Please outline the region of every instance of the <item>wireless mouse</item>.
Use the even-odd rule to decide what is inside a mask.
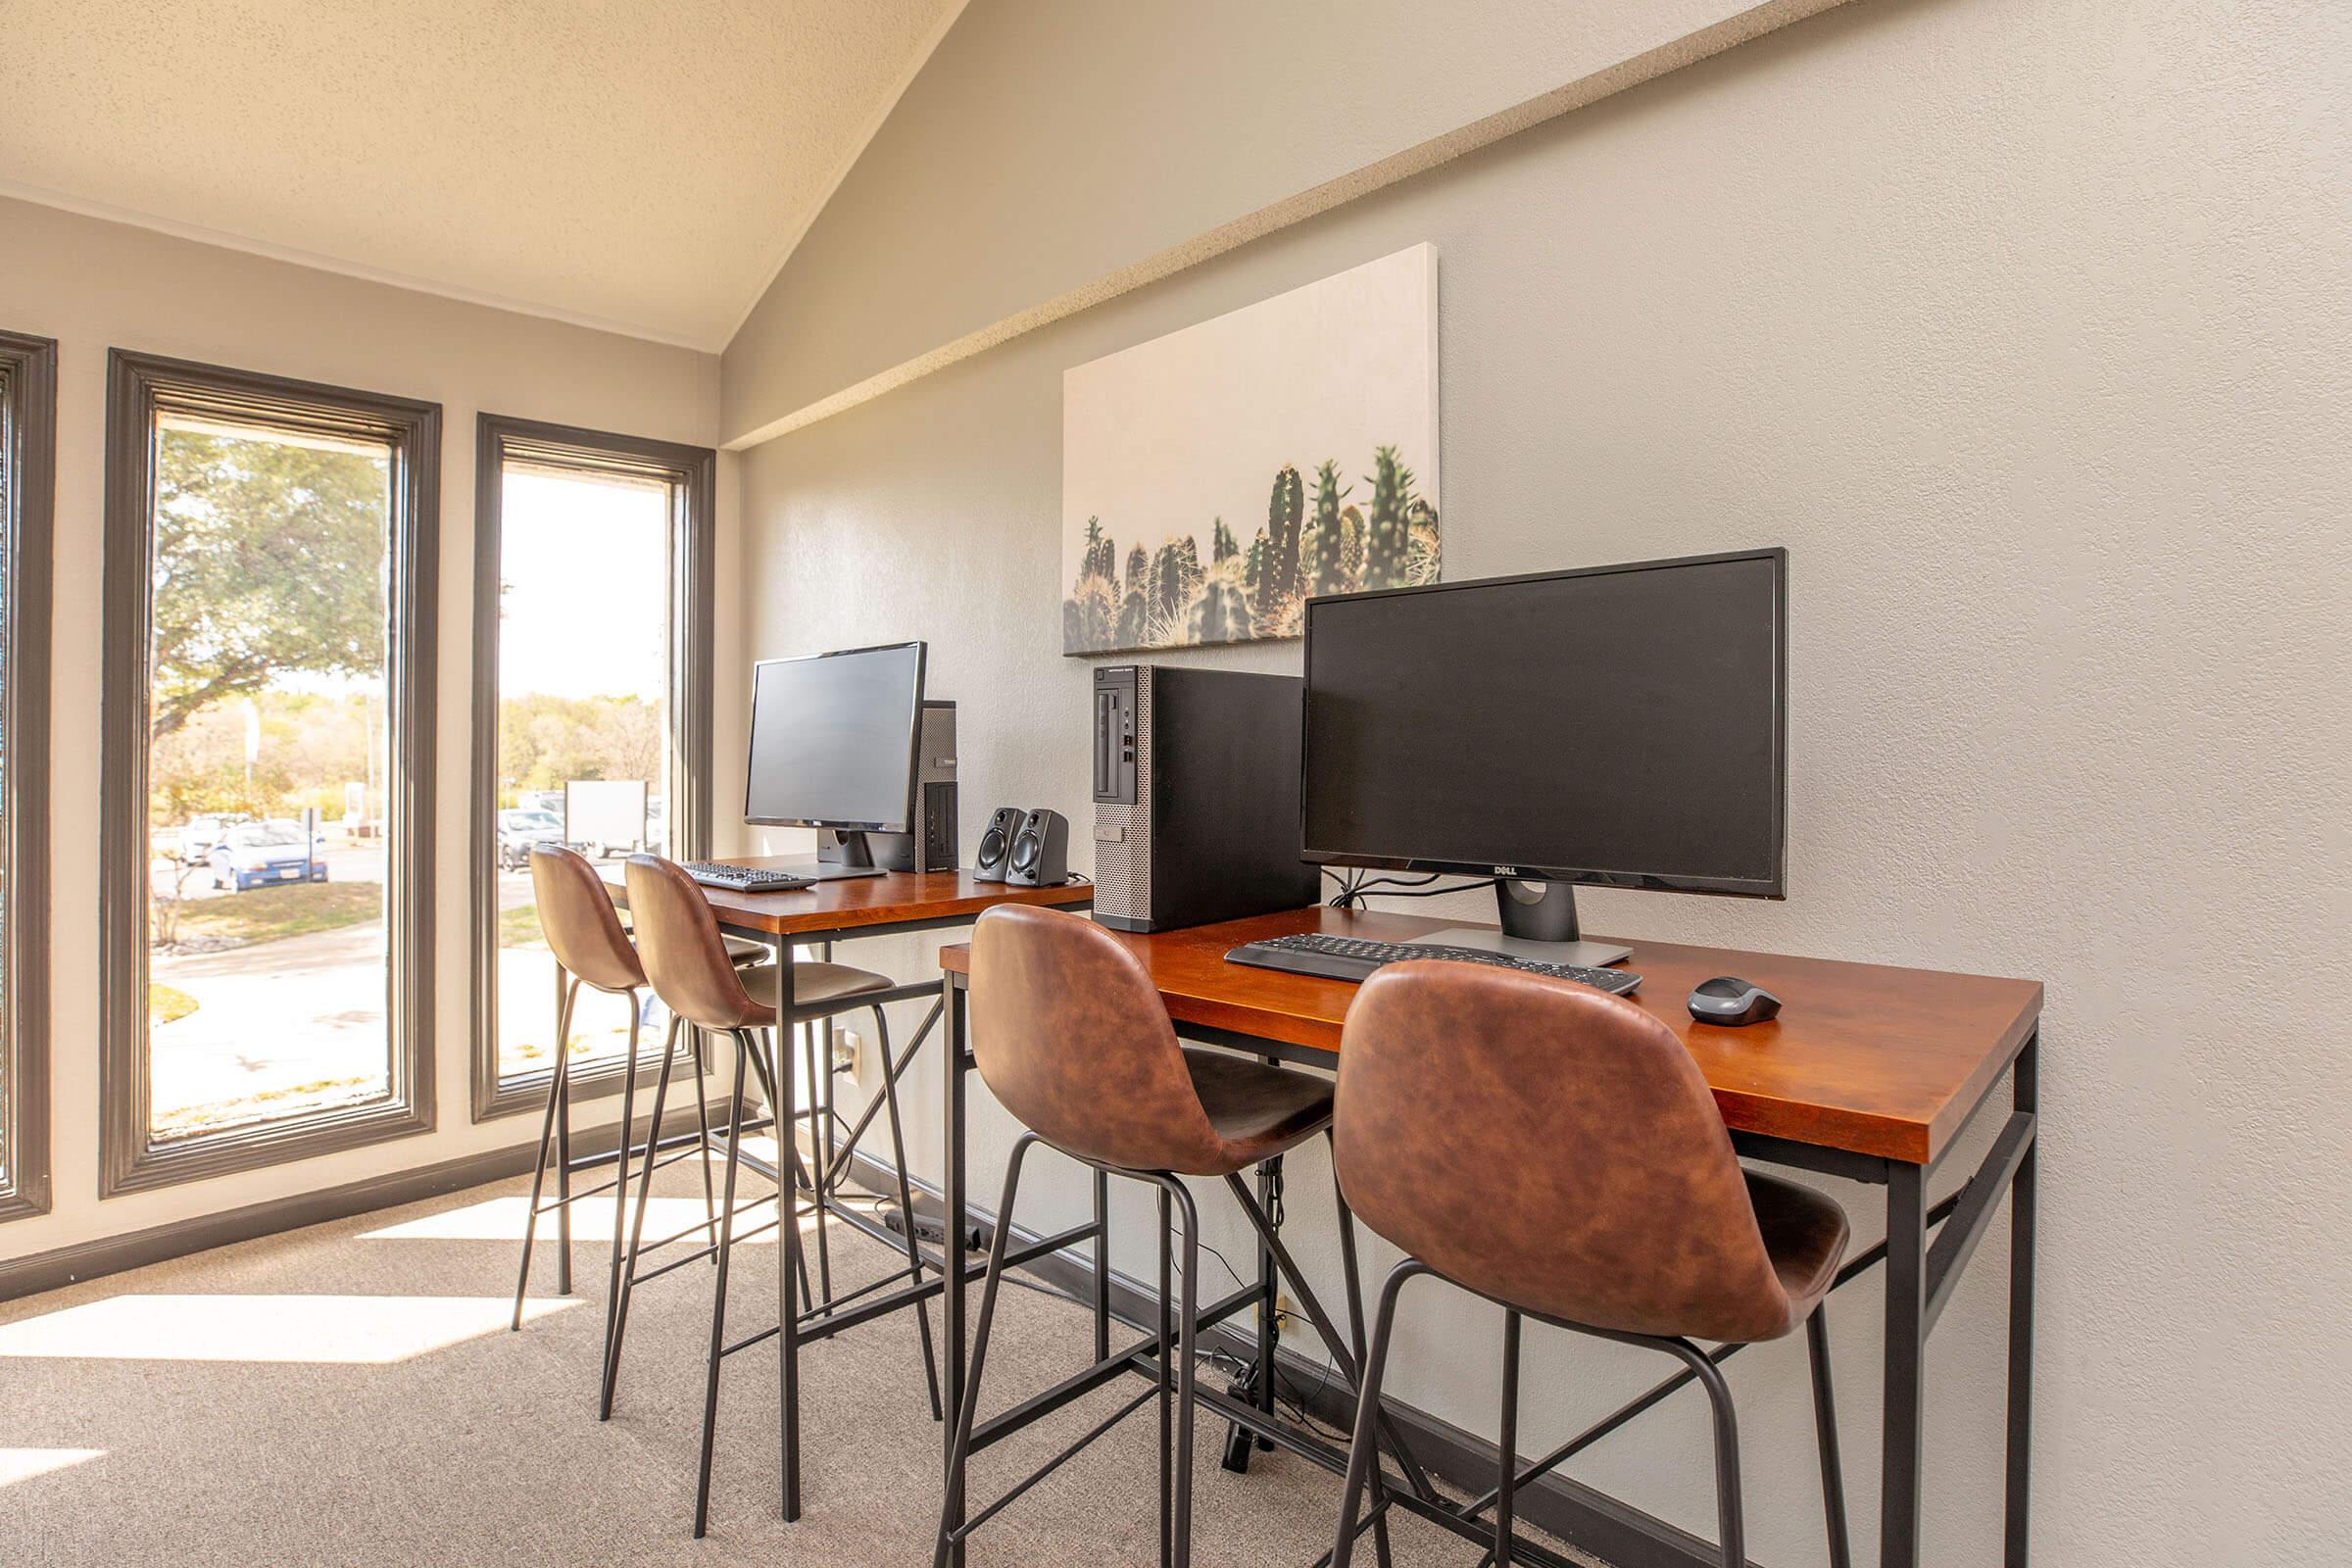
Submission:
[[[1734,976],[1720,976],[1703,981],[1690,993],[1688,1004],[1690,1014],[1697,1021],[1726,1026],[1740,1026],[1773,1019],[1781,1008],[1780,999],[1751,982]]]

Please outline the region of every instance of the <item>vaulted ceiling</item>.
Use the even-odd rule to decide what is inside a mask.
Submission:
[[[0,192],[428,290],[711,350],[724,346],[964,0],[0,0]]]

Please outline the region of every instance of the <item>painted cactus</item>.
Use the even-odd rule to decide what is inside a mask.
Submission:
[[[1141,587],[1128,589],[1122,601],[1117,620],[1116,638],[1112,646],[1119,648],[1138,648],[1147,646],[1146,635],[1148,612],[1146,597]]]
[[[1322,585],[1337,557],[1336,532],[1328,531],[1317,521],[1309,521],[1303,529],[1300,553],[1299,595],[1301,599],[1327,590]]]
[[[1105,576],[1090,575],[1082,580],[1073,596],[1065,601],[1065,649],[1098,650],[1111,648],[1118,620],[1119,600],[1116,586]]]
[[[1316,464],[1311,507],[1298,466],[1285,464],[1274,477],[1266,522],[1245,542],[1221,515],[1213,517],[1207,537],[1172,536],[1156,549],[1134,545],[1122,556],[1097,515],[1086,518],[1074,582],[1063,602],[1065,647],[1074,652],[1298,636],[1306,598],[1437,581],[1440,554],[1439,514],[1428,498],[1415,494],[1415,476],[1394,445],[1376,450],[1374,471],[1362,477],[1372,493],[1361,507],[1348,502],[1353,488],[1342,484],[1336,460]]]
[[[1415,497],[1407,509],[1408,540],[1407,584],[1424,585],[1438,581],[1441,544],[1438,514],[1425,498]]]
[[[1193,609],[1191,625],[1192,641],[1204,644],[1227,643],[1248,640],[1251,630],[1251,620],[1248,601],[1242,590],[1227,575],[1220,573],[1207,578]]]
[[[1401,465],[1395,447],[1385,445],[1377,449],[1363,586],[1367,588],[1389,588],[1406,582],[1410,549],[1408,513],[1412,500],[1412,471]]]
[[[1343,507],[1339,515],[1342,566],[1348,592],[1363,585],[1366,554],[1366,529],[1363,514],[1354,505]]]
[[[1298,590],[1303,510],[1303,487],[1298,467],[1286,464],[1274,478],[1268,515],[1269,554],[1261,593],[1268,601],[1294,597]]]
[[[1150,596],[1152,612],[1162,623],[1181,626],[1203,575],[1199,560],[1197,543],[1190,535],[1168,538],[1155,556],[1152,567]]]
[[[1113,579],[1116,567],[1116,544],[1102,531],[1099,516],[1090,515],[1087,521],[1080,576],[1082,582],[1089,578]]]

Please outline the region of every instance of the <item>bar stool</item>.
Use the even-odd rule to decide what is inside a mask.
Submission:
[[[707,1534],[720,1367],[723,1357],[796,1326],[808,1289],[805,1259],[799,1258],[799,1219],[824,1210],[823,1194],[800,1161],[789,1095],[790,1054],[772,1054],[764,1035],[788,1021],[805,1022],[871,1006],[880,1019],[878,996],[895,990],[886,976],[831,962],[796,961],[790,1009],[779,1004],[780,973],[774,965],[746,971],[730,963],[725,943],[702,889],[675,862],[643,853],[629,857],[625,873],[640,958],[655,993],[688,1026],[732,1038],[736,1049],[721,1199],[717,1202],[718,1237],[710,1251],[716,1261],[693,1534]],[[725,1339],[726,1293],[732,1245],[779,1226],[789,1235],[797,1256],[779,1260],[779,1326],[730,1346]],[[737,1236],[734,1227],[747,1076],[756,1080],[768,1104],[779,1146],[778,1219]],[[779,1357],[785,1518],[799,1517],[797,1357]],[[649,1167],[639,1188],[626,1263],[621,1272],[617,1323],[624,1328],[653,1171]],[[908,1276],[919,1285],[924,1267],[914,1232],[902,1146],[899,1179],[901,1200],[910,1217],[905,1235]],[[926,1315],[917,1302],[916,1326],[928,1374],[934,1365]],[[894,1133],[900,1128],[894,1079],[884,1080]],[[616,1374],[620,1344],[617,1331],[607,1351]],[[796,1194],[806,1184],[817,1200],[803,1208]],[[693,1261],[698,1252],[664,1266]]]
[[[1276,1165],[1287,1152],[1329,1129],[1333,1101],[1330,1081],[1232,1054],[1181,1046],[1156,991],[1140,963],[1107,930],[1080,916],[1037,907],[1001,905],[980,915],[973,935],[970,997],[972,1049],[981,1077],[1002,1104],[1028,1128],[1011,1151],[973,1334],[970,1367],[950,1451],[948,1491],[934,1563],[1044,1476],[1155,1396],[1159,1406],[1162,1561],[1180,1568],[1189,1565],[1200,1243],[1199,1212],[1181,1177],[1223,1178],[1322,1340],[1350,1387],[1363,1350],[1355,1258],[1344,1198],[1339,1208],[1352,1352],[1296,1267],[1273,1220],[1241,1177],[1248,1167]],[[1106,1175],[1127,1178],[1157,1189],[1160,1238],[1156,1385],[966,1522],[962,1518],[964,1483],[984,1367],[1024,1159],[1041,1143]],[[1179,1302],[1171,1319],[1171,1210],[1182,1210],[1183,1257]],[[1271,1347],[1261,1338],[1258,1403],[1270,1418],[1273,1389]],[[1095,1376],[1127,1357],[1106,1358],[1099,1332]],[[1255,1294],[1270,1318],[1270,1285]]]
[[[1745,1564],[1735,1407],[1716,1361],[1693,1340],[1749,1345],[1806,1327],[1832,1564],[1850,1562],[1822,1302],[1850,1236],[1842,1209],[1807,1188],[1742,1170],[1703,1075],[1672,1031],[1630,1003],[1570,982],[1471,964],[1420,960],[1385,966],[1363,984],[1344,1025],[1336,1106],[1335,1158],[1339,1180],[1364,1223],[1408,1254],[1385,1283],[1364,1376],[1332,1568],[1348,1568],[1364,1486],[1376,1463],[1371,1436],[1399,1291],[1415,1275],[1434,1275],[1504,1307],[1499,1485],[1469,1511],[1494,1506],[1494,1565],[1511,1562],[1514,1493],[1566,1457],[1565,1449],[1522,1470],[1515,1449],[1521,1319],[1675,1354],[1708,1393],[1713,1418],[1722,1560],[1730,1568]]]
[[[556,1063],[551,1075],[528,1207],[512,1327],[520,1330],[539,1216],[552,1211],[558,1217],[558,1293],[570,1294],[570,1205],[607,1190],[615,1191],[615,1220],[607,1299],[607,1340],[610,1345],[615,1322],[623,1239],[621,1227],[631,1160],[641,1153],[652,1160],[662,1146],[659,1102],[645,1147],[634,1147],[634,1089],[639,1066],[642,1014],[638,994],[648,983],[610,894],[592,862],[573,850],[544,843],[531,848],[529,860],[539,922],[559,968]],[[630,1028],[619,1137],[614,1153],[574,1160],[570,1153],[569,1039],[572,1014],[581,986],[628,998]],[[697,1077],[698,1148],[709,1144],[704,1054],[699,1033],[689,1041]],[[570,1177],[610,1162],[618,1165],[613,1179],[574,1193]],[[742,943],[729,951],[733,961],[746,964],[760,962],[766,955],[758,944]],[[664,1039],[662,1069],[665,1082],[678,1041],[674,1016]],[[558,1197],[541,1201],[553,1149]],[[672,1140],[665,1164],[687,1155],[688,1136]],[[705,1181],[707,1211],[714,1205],[706,1160]]]

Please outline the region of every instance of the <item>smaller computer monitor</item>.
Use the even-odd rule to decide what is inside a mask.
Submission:
[[[926,647],[917,641],[756,662],[754,667],[745,818],[751,824],[831,830],[842,835],[907,832],[913,816]]]

